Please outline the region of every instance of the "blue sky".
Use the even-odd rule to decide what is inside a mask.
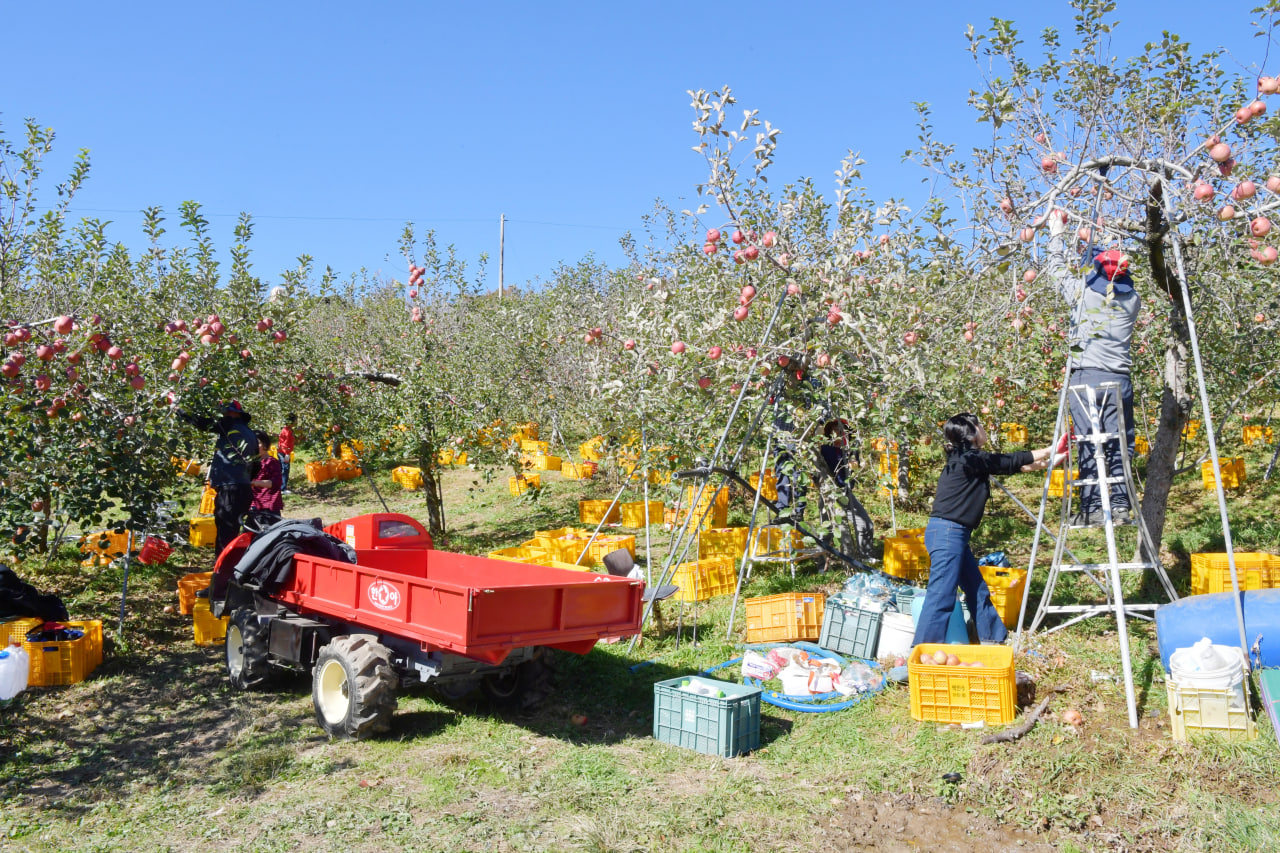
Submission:
[[[1013,18],[1030,44],[1048,24],[1070,31],[1072,13],[1066,2],[762,3],[450,3],[422,2],[21,3],[5,9],[6,84],[0,98],[0,121],[12,137],[28,115],[58,131],[58,147],[48,175],[60,180],[78,148],[90,148],[94,170],[75,207],[77,214],[113,220],[111,238],[139,247],[139,209],[157,204],[173,215],[182,200],[200,201],[224,250],[239,210],[255,215],[254,271],[271,282],[304,251],[344,276],[362,268],[403,277],[396,241],[406,219],[432,229],[472,264],[483,251],[492,255],[489,282],[496,287],[499,213],[507,214],[506,282],[530,281],[591,252],[608,263],[622,262],[617,239],[660,199],[686,208],[705,170],[693,146],[688,89],[732,86],[742,106],[754,108],[783,131],[771,183],[812,175],[824,191],[847,148],[862,151],[872,195],[912,198],[922,176],[900,156],[915,141],[914,101],[930,101],[940,135],[964,145],[981,140],[965,97],[979,80],[962,38],[967,23],[983,30],[992,16]],[[1190,40],[1196,52],[1223,45],[1232,52],[1226,68],[1244,73],[1262,61],[1263,41],[1252,38],[1250,2],[1121,1],[1113,53],[1126,58],[1167,28]]]

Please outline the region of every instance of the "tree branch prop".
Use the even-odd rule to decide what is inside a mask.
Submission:
[[[1018,725],[1000,732],[989,734],[980,741],[982,745],[1010,742],[1017,740],[1029,732],[1036,724],[1040,716],[1046,709],[1055,694],[1065,692],[1066,687],[1055,687],[1048,690],[1048,694],[1024,720]]]

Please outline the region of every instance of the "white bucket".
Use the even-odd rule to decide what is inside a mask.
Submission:
[[[914,631],[914,622],[909,614],[887,612],[882,615],[880,633],[876,654],[877,658],[901,656],[908,656],[913,647]]]
[[[1170,657],[1171,678],[1179,686],[1189,688],[1224,690],[1235,688],[1242,683],[1245,673],[1245,660],[1242,650],[1238,647],[1212,644],[1209,640],[1201,640],[1193,646],[1174,651]]]

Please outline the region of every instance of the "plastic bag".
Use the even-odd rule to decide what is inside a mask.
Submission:
[[[835,689],[843,695],[847,696],[857,692],[862,692],[879,688],[883,681],[883,676],[865,664],[856,661],[847,665],[844,670],[839,673],[834,682]]]
[[[752,650],[746,650],[743,656],[742,665],[742,673],[744,677],[756,678],[762,681],[768,681],[776,676],[780,668],[773,660]]]

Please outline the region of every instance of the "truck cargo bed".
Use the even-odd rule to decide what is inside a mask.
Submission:
[[[634,635],[640,631],[643,582],[587,572],[577,572],[424,549],[410,550],[357,550],[357,565],[297,554],[293,579],[278,592],[279,600],[303,614],[325,616],[420,642],[426,651],[445,651],[498,665],[513,648],[547,646],[577,653],[587,653],[601,637]]]

